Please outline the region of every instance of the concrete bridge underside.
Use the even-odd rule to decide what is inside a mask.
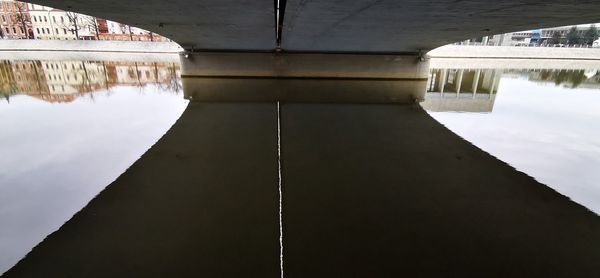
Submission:
[[[107,1],[65,0],[33,0],[32,2],[67,10],[72,10],[129,24],[150,30],[168,37],[187,48],[210,51],[273,51],[277,46],[276,5],[281,6],[281,27],[280,46],[284,51],[297,52],[403,53],[415,53],[422,50],[429,50],[455,41],[487,35],[538,28],[584,23],[597,22],[600,5],[599,1],[541,0],[512,0],[496,1],[474,0],[470,1],[444,0],[423,1],[417,0],[327,0],[320,1],[300,0],[257,0],[253,1],[231,0],[174,0],[170,1],[154,0]]]
[[[468,143],[436,122],[414,103],[425,93],[427,62],[419,59],[419,53],[464,38],[538,27],[597,21],[600,1],[538,1],[287,1],[278,37],[274,1],[106,1],[102,2],[45,0],[39,3],[135,25],[170,37],[192,52],[183,60],[185,95],[193,100],[181,118],[161,140],[119,178],[7,273],[5,277],[282,277],[295,277],[600,277],[600,220],[595,214]],[[279,201],[278,161],[281,165],[282,202]],[[280,222],[283,236],[280,249]]]

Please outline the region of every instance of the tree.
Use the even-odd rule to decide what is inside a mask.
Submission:
[[[33,39],[30,35],[29,29],[27,28],[28,24],[31,24],[31,20],[28,13],[27,4],[22,2],[15,1],[14,6],[15,7],[14,14],[16,23],[17,23],[22,26],[21,27],[24,38],[26,38]]]
[[[587,80],[587,78],[584,73],[584,70],[577,70],[579,71],[575,71],[570,74],[569,79],[570,80],[572,84],[572,88],[576,88],[586,80]]]
[[[129,33],[131,42],[132,40],[133,42],[133,36],[132,29],[130,25],[127,25],[127,26]]]
[[[571,28],[567,34],[567,42],[569,45],[576,44],[580,44],[582,39],[580,35],[576,26],[571,27]]]
[[[99,31],[99,27],[96,18],[91,16],[85,16],[82,21],[82,26],[83,24],[85,28],[86,27],[93,33],[97,41],[98,39]]]
[[[67,29],[75,34],[76,39],[78,40],[80,39],[79,34],[79,30],[83,29],[79,20],[79,14],[74,12],[66,12],[66,16],[68,19],[68,21],[63,22],[62,25],[63,28]]]
[[[598,37],[598,30],[595,25],[591,25],[591,27],[584,33],[583,37],[584,43],[589,44],[591,45]]]
[[[562,37],[559,31],[554,31],[552,35],[552,39],[551,37],[550,42],[552,44],[558,44],[562,43]]]
[[[99,27],[96,18],[91,16],[88,16],[72,12],[66,12],[67,21],[61,22],[61,27],[69,30],[75,35],[77,40],[81,39],[80,38],[80,30],[87,30],[91,32],[89,33],[94,33],[94,35],[98,40]]]
[[[88,16],[80,14],[73,12],[66,12],[66,16],[69,21],[62,22],[62,27],[69,30],[75,34],[77,40],[81,39],[80,38],[80,30],[88,30],[92,33],[96,33],[95,34],[96,39],[98,35],[98,25],[95,17]]]

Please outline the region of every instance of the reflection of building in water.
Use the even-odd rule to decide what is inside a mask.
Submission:
[[[43,99],[43,96],[49,94],[49,92],[46,78],[40,62],[38,61],[15,61],[10,63],[15,79],[14,84],[18,92],[34,96]]]
[[[155,83],[160,80],[164,80],[169,73],[163,68],[159,69],[154,63],[144,63],[138,62],[131,65],[132,64],[115,65],[116,72],[117,76],[117,81],[119,84],[138,85],[138,84]]]
[[[179,92],[181,88],[179,77],[180,74],[179,65],[168,63],[135,62],[113,62],[108,65],[110,73],[109,75],[112,82],[119,85],[134,86],[140,87],[149,84],[157,84],[169,91]]]
[[[86,61],[75,61],[63,62],[54,61],[50,62],[41,62],[44,69],[50,92],[53,95],[72,95],[92,92],[104,87],[106,80],[103,65],[99,63]]]
[[[141,87],[151,84],[155,84],[168,91],[179,92],[181,88],[179,77],[179,65],[172,63],[150,63],[116,62],[68,61],[0,61],[0,93],[6,98],[13,94],[19,93],[29,95],[50,102],[70,102],[81,96],[101,90],[109,90],[115,86],[132,86]]]
[[[453,111],[476,112],[492,112],[495,97],[501,76],[501,70],[485,69],[431,69],[425,100],[422,105],[427,111]]]
[[[5,99],[9,101],[10,96],[16,94],[15,81],[12,69],[12,65],[7,61],[0,61],[0,97]]]

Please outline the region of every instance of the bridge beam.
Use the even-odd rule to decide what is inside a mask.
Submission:
[[[429,70],[429,59],[419,54],[339,54],[317,53],[288,53],[268,52],[260,53],[201,52],[181,54],[183,84],[187,98],[200,101],[274,101],[364,103],[413,103],[423,99]]]

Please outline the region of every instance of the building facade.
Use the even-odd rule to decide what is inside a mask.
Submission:
[[[40,5],[10,0],[0,0],[0,37],[6,39],[36,39],[59,40],[106,40],[141,41],[170,41],[161,36],[143,29],[122,24],[113,21],[102,19],[98,19],[94,17],[52,8]]]
[[[99,32],[98,39],[101,40],[107,40],[130,41],[169,41],[168,39],[152,32],[139,28],[123,24],[108,20],[97,18]]]
[[[2,0],[0,3],[0,37],[7,39],[31,39],[35,37],[32,30],[31,18],[29,12],[30,5],[22,2],[7,0]]]
[[[87,40],[96,38],[96,21],[94,17],[84,15],[60,10],[34,4],[29,4],[30,8],[29,12],[31,16],[34,35],[36,39],[63,40],[73,40],[82,39]]]
[[[590,29],[595,28],[595,24],[584,24],[586,25],[566,26],[533,30],[494,35],[492,36],[468,40],[457,43],[457,44],[480,45],[505,46],[555,46],[576,45],[585,47],[587,44],[588,46],[594,41],[584,37]],[[568,36],[574,26],[576,30],[573,36],[580,38],[576,41],[569,41]]]

